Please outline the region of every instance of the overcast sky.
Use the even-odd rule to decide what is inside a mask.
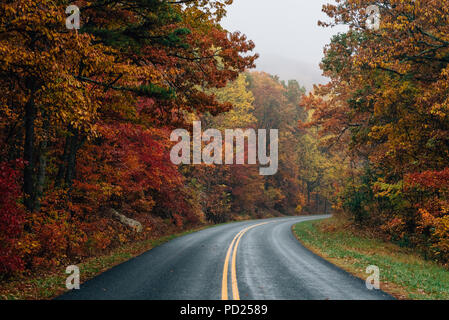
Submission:
[[[331,3],[331,0],[234,0],[234,4],[228,7],[228,14],[222,24],[228,31],[241,31],[257,44],[255,51],[260,54],[257,64],[257,69],[278,75],[284,80],[295,79],[310,90],[313,83],[325,83],[326,79],[322,77],[319,65],[322,58],[324,45],[330,42],[331,36],[343,30],[342,28],[324,28],[317,25],[318,20],[328,20],[326,15],[321,10],[323,4]]]

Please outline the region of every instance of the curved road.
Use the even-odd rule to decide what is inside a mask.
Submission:
[[[166,300],[218,300],[222,299],[237,300],[325,300],[365,300],[392,299],[381,291],[369,291],[362,280],[356,278],[305,249],[292,234],[291,227],[298,222],[325,218],[329,216],[278,218],[229,224],[207,229],[179,238],[155,248],[138,257],[116,267],[85,283],[80,290],[73,290],[58,299],[97,300],[105,299]]]

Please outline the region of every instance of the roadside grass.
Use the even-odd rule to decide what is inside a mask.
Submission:
[[[0,300],[46,300],[54,298],[66,292],[65,283],[66,279],[69,275],[65,273],[65,265],[64,267],[50,274],[30,275],[23,275],[8,281],[0,282]],[[84,262],[77,265],[80,268],[81,282],[85,282],[106,271],[116,266],[142,254],[162,244],[182,236],[208,228],[217,226],[219,225],[207,225],[198,228],[159,238],[126,244],[113,250],[108,254],[88,259]]]
[[[253,219],[249,216],[237,216],[231,221],[219,224],[207,224],[185,231],[148,240],[130,243],[114,249],[106,254],[86,259],[84,262],[77,264],[80,270],[80,281],[83,283],[116,266],[140,255],[154,248],[179,237],[210,228]],[[55,298],[67,291],[64,283],[69,275],[65,273],[66,265],[58,270],[39,274],[28,274],[17,276],[12,279],[0,281],[0,300],[47,300]],[[272,218],[269,214],[266,218]]]
[[[399,299],[408,300],[449,300],[449,270],[435,262],[426,260],[420,255],[405,248],[373,238],[368,235],[356,234],[345,222],[335,218],[319,221],[310,221],[299,223],[293,227],[294,234],[303,245],[315,253],[341,268],[360,278],[365,279],[369,276],[366,272],[366,268],[371,265],[379,266],[381,274],[381,289]]]

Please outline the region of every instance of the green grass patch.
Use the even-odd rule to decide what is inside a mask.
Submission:
[[[356,234],[348,226],[334,218],[321,221],[307,221],[294,226],[293,230],[296,236],[307,248],[341,268],[363,279],[369,276],[365,273],[367,266],[374,265],[379,266],[381,273],[381,289],[400,299],[435,300],[449,300],[449,270],[435,262],[426,260],[421,256],[410,249],[400,247],[394,244],[382,241],[366,235]]]

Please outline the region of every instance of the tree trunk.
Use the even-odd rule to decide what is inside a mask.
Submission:
[[[23,187],[25,198],[25,205],[30,212],[34,211],[34,171],[35,167],[34,158],[34,146],[35,124],[35,120],[37,111],[34,100],[34,93],[32,93],[30,98],[25,107],[25,134],[24,155],[24,159],[27,163],[24,169],[24,183]]]
[[[70,188],[73,184],[73,180],[76,176],[76,168],[77,154],[80,149],[86,140],[85,136],[80,137],[79,131],[73,130],[71,138],[69,148],[69,152],[67,161],[67,165],[65,178],[65,182],[66,186]]]
[[[36,210],[40,210],[41,200],[44,193],[44,186],[46,177],[47,159],[48,138],[48,134],[49,122],[47,118],[44,121],[43,127],[45,136],[40,144],[39,153],[39,168],[37,180],[36,185],[35,199],[34,204]]]
[[[67,136],[66,138],[63,156],[62,157],[61,162],[59,166],[58,173],[56,179],[55,185],[56,187],[60,187],[61,186],[65,176],[66,169],[66,165],[68,162],[69,154],[70,150],[71,136]]]
[[[76,154],[78,150],[78,138],[79,134],[76,132],[71,136],[69,146],[69,150],[65,179],[65,184],[67,187],[71,187],[73,182],[73,178],[75,177],[76,161]]]
[[[307,206],[310,207],[310,188],[311,190],[309,182],[306,182],[307,188]]]

